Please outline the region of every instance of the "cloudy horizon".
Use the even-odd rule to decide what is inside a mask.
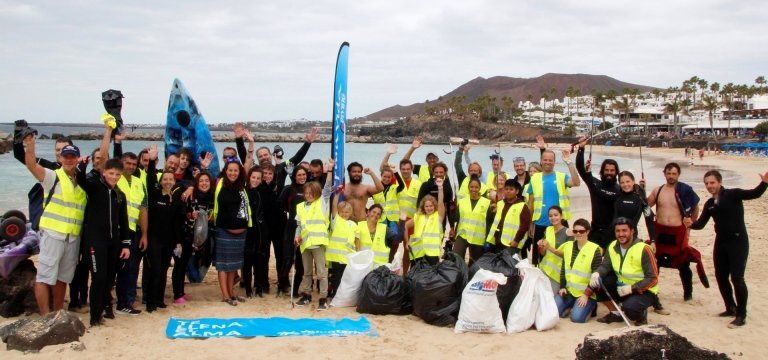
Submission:
[[[442,95],[478,76],[536,77],[546,73],[583,73],[610,76],[625,82],[665,88],[696,75],[711,82],[752,84],[757,76],[766,74],[768,25],[762,18],[768,11],[768,2],[752,1],[733,2],[712,0],[667,2],[545,1],[530,4],[516,1],[426,1],[344,2],[304,1],[280,3],[230,4],[196,1],[180,3],[83,1],[73,2],[36,1],[30,2],[0,0],[0,45],[4,50],[0,56],[0,123],[24,118],[31,122],[98,122],[102,110],[100,92],[109,88],[120,89],[125,94],[124,117],[128,123],[163,123],[172,80],[177,77],[184,82],[209,123],[298,119],[326,120],[331,117],[331,96],[336,52],[343,41],[351,42],[348,117],[360,117],[396,104],[407,105]]]

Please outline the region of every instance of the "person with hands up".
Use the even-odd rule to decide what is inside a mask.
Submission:
[[[122,176],[123,168],[122,162],[118,158],[109,159],[108,149],[113,129],[106,125],[96,156],[104,160],[97,175],[87,176],[82,170],[77,173],[78,182],[88,198],[84,214],[82,234],[88,256],[90,272],[92,279],[89,299],[90,307],[90,325],[95,326],[103,324],[103,318],[114,319],[111,290],[115,283],[119,262],[129,260],[131,242],[126,195],[116,186]],[[84,159],[80,165],[87,164],[88,159]]]
[[[701,231],[711,217],[714,222],[715,237],[714,250],[714,258],[715,272],[719,290],[724,301],[725,311],[718,316],[725,317],[735,317],[733,321],[729,324],[729,328],[738,328],[746,325],[747,302],[748,292],[744,277],[749,248],[749,242],[747,230],[744,220],[743,200],[759,199],[768,188],[768,172],[759,175],[761,182],[753,189],[725,188],[722,184],[722,176],[718,170],[711,170],[704,174],[704,182],[706,189],[712,196],[704,205],[701,216],[689,228]]]

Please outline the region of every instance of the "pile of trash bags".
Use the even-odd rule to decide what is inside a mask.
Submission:
[[[453,252],[447,252],[443,260],[436,265],[431,265],[425,261],[417,261],[409,271],[408,276],[413,287],[413,313],[427,323],[438,326],[453,326],[457,320],[461,301],[461,293],[468,281],[468,269],[463,259]]]

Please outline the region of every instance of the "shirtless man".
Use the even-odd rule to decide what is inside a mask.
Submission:
[[[656,250],[659,244],[682,244],[681,249],[688,246],[688,228],[697,219],[699,212],[699,198],[690,186],[678,181],[680,174],[680,166],[676,163],[668,163],[663,170],[666,180],[665,184],[653,190],[647,200],[650,207],[656,206],[656,236],[653,246]],[[684,301],[692,301],[692,273],[689,262],[686,262],[678,268],[684,292]],[[669,259],[658,251],[656,255],[659,266],[669,267]],[[660,309],[660,303],[654,305],[657,311]]]
[[[360,163],[354,162],[348,165],[347,169],[349,178],[349,182],[344,186],[344,193],[345,201],[351,204],[353,209],[352,219],[356,222],[362,221],[366,219],[366,207],[368,198],[382,191],[384,187],[380,180],[370,168],[364,168]],[[366,185],[362,184],[362,173],[370,176],[375,185]]]

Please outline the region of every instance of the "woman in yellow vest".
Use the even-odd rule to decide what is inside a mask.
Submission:
[[[353,213],[353,209],[349,202],[343,201],[335,205],[333,210],[334,216],[331,227],[331,233],[328,246],[326,248],[325,254],[328,270],[328,280],[330,284],[328,293],[328,297],[333,298],[340,284],[343,273],[348,263],[347,256],[361,249],[360,238],[357,225],[354,221],[350,219]],[[338,202],[338,197],[334,197],[334,202]]]
[[[553,225],[546,227],[544,238],[537,243],[539,252],[542,257],[539,263],[539,268],[549,277],[554,294],[560,290],[560,273],[563,257],[561,246],[568,241],[573,240],[573,233],[566,227],[562,217],[562,209],[558,206],[551,206],[548,211],[549,220]]]
[[[391,247],[388,263],[394,256],[403,237],[399,234],[400,202],[401,195],[406,189],[405,183],[401,176],[396,172],[394,165],[389,164],[389,159],[397,150],[396,145],[390,145],[380,165],[381,177],[381,181],[384,186],[383,191],[373,195],[373,203],[381,206],[383,212],[380,217],[380,221],[386,225],[387,231],[386,235],[387,243],[395,245]]]
[[[443,197],[443,186],[444,180],[440,178],[436,178],[435,183],[438,189],[438,198],[436,199],[430,195],[425,196],[419,204],[418,210],[413,219],[407,220],[405,225],[406,229],[404,242],[405,248],[410,254],[411,261],[415,261],[423,258],[431,264],[436,264],[439,262],[440,250],[442,244],[444,232],[443,227],[443,221],[445,217],[445,207]],[[413,234],[409,235],[407,231],[413,229]]]
[[[379,221],[382,214],[382,207],[378,204],[373,204],[367,211],[366,220],[358,222],[358,229],[360,242],[362,247],[369,248],[374,251],[374,268],[386,264],[390,262],[390,248],[387,244],[386,238],[387,234],[387,226]]]
[[[252,226],[252,215],[246,188],[246,175],[244,169],[236,159],[230,159],[225,166],[218,184],[215,189],[214,198],[214,208],[213,215],[216,227],[215,234],[215,260],[223,301],[233,306],[246,300],[238,296],[234,293],[234,280],[238,271],[242,268],[244,261],[245,241],[247,229]]]
[[[585,323],[597,304],[595,289],[589,287],[590,276],[599,266],[602,261],[602,250],[597,244],[590,242],[588,236],[591,229],[589,221],[583,219],[579,219],[574,222],[572,230],[575,240],[566,242],[561,248],[563,253],[563,259],[560,274],[560,289],[555,295],[555,301],[558,307],[558,311],[561,317],[567,317],[569,311],[571,320],[575,323]]]
[[[463,198],[458,201],[458,216],[459,220],[456,228],[451,230],[456,239],[453,245],[453,251],[461,256],[463,260],[468,248],[470,257],[468,264],[471,265],[483,255],[486,241],[488,219],[493,216],[491,209],[491,200],[480,196],[482,182],[475,176],[471,176],[468,186],[469,196]]]
[[[295,244],[300,250],[303,268],[303,275],[299,290],[301,297],[296,304],[301,307],[310,304],[313,281],[313,268],[319,281],[319,300],[318,311],[327,310],[328,282],[328,277],[326,265],[326,249],[329,245],[329,235],[328,230],[329,222],[329,202],[331,195],[331,189],[333,181],[333,170],[334,160],[330,158],[326,166],[327,180],[323,189],[318,181],[311,181],[304,184],[303,191],[305,200],[296,206],[296,217],[297,227],[295,235]]]

